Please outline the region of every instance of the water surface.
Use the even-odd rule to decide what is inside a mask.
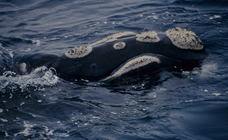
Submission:
[[[220,139],[226,139],[228,135],[228,48],[228,2],[224,0],[140,0],[96,0],[62,0],[22,0],[0,0],[0,50],[1,54],[0,63],[5,63],[7,57],[12,57],[16,54],[27,54],[36,52],[61,54],[69,47],[86,44],[102,38],[110,34],[122,31],[129,31],[140,32],[152,29],[162,31],[178,26],[192,30],[197,33],[203,42],[209,55],[200,65],[192,70],[180,72],[171,72],[165,71],[155,75],[147,75],[139,78],[134,82],[126,80],[113,85],[85,81],[72,83],[59,78],[49,69],[42,67],[27,75],[19,75],[9,72],[0,77],[0,139],[57,139],[61,140],[76,139],[130,140],[139,139],[182,139],[186,140],[199,139],[205,140]]]

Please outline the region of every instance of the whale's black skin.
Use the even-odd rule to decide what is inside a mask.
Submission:
[[[158,58],[162,62],[156,63],[153,62],[149,65],[161,67],[178,65],[178,64],[191,62],[196,61],[200,61],[205,58],[206,54],[204,49],[197,50],[189,49],[184,49],[177,47],[165,33],[160,32],[156,34],[160,39],[159,41],[149,42],[138,41],[136,35],[123,36],[110,41],[102,42],[92,45],[92,51],[86,55],[82,57],[71,58],[66,55],[59,56],[52,54],[31,54],[20,57],[16,57],[14,62],[15,64],[15,68],[20,74],[21,68],[21,64],[24,63],[26,64],[26,72],[32,71],[35,67],[43,66],[52,67],[56,69],[58,75],[62,78],[72,80],[78,78],[93,80],[100,80],[111,75],[115,71],[119,69],[122,65],[130,60],[135,57],[145,56]],[[125,47],[121,49],[116,49],[112,46],[119,42],[125,42]]]
[[[36,53],[34,54],[29,54],[21,56],[14,56],[13,63],[14,63],[13,68],[14,66],[14,71],[20,74],[23,74],[28,73],[34,70],[35,68],[43,66],[49,67],[49,68],[53,66],[53,65],[59,58],[59,56],[52,54]],[[25,72],[21,70],[21,66],[22,64],[26,64],[26,70]]]

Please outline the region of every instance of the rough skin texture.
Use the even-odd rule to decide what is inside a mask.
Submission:
[[[154,56],[144,55],[143,56],[139,56],[132,59],[128,61],[122,65],[114,72],[109,76],[105,78],[102,80],[100,81],[106,81],[112,79],[113,79],[122,75],[128,72],[139,68],[147,65],[154,62],[156,63],[160,63],[160,59]]]
[[[111,42],[116,40],[122,37],[128,37],[126,36],[136,35],[136,33],[132,32],[118,32],[120,33],[116,33],[108,36],[104,38],[93,43],[89,44],[89,46],[93,47],[94,46],[108,42]]]
[[[113,47],[113,48],[117,50],[124,49],[126,45],[126,43],[124,42],[118,42],[114,44]]]
[[[201,50],[203,49],[203,45],[202,45],[200,40],[194,32],[178,27],[170,29],[165,32],[167,36],[172,42],[175,46],[181,49],[199,50]]]
[[[65,56],[67,56],[69,58],[80,58],[84,57],[88,55],[92,52],[92,47],[88,46],[79,46],[81,47],[77,47],[69,49],[65,54]]]
[[[136,40],[140,42],[142,42],[155,43],[160,41],[160,37],[159,39],[157,32],[153,31],[146,31],[148,32],[143,32],[139,34],[136,35]]]

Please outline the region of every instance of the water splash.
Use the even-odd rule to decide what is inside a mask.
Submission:
[[[51,135],[52,137],[53,135],[54,130],[49,129],[48,127],[44,125],[40,126],[39,126],[36,124],[26,121],[24,121],[23,124],[24,129],[19,132],[13,135],[18,136],[19,136],[23,137],[24,135],[24,138],[30,137],[31,138],[42,138],[40,139],[46,138],[50,139]]]
[[[217,63],[207,63],[209,64],[204,64],[200,67],[202,68],[195,67],[197,68],[195,68],[191,71],[182,71],[182,76],[187,77],[191,78],[190,79],[194,77],[192,76],[197,76],[204,79],[207,78],[215,77],[216,75],[217,70],[218,72],[218,67]]]
[[[201,69],[201,75],[200,73],[201,78],[207,78],[216,76],[216,72],[218,71],[218,67],[217,63],[208,63],[210,64],[206,64],[202,65],[202,69],[201,67],[202,71]]]
[[[47,67],[43,66],[38,68],[37,68],[32,72],[30,74],[24,75],[18,75],[15,73],[11,71],[7,71],[1,76],[0,77],[0,92],[2,92],[4,93],[8,91],[15,92],[15,91],[19,91],[23,92],[33,90],[37,91],[38,90],[44,90],[45,87],[53,86],[57,84],[58,82],[58,78],[55,74],[55,72],[53,68],[48,69]]]

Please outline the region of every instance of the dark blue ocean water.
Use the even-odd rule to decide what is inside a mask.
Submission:
[[[96,0],[0,0],[0,63],[7,63],[7,57],[13,57],[15,53],[20,54],[27,54],[37,52],[55,53],[60,54],[70,47],[90,43],[113,33],[124,31],[134,31],[139,32],[152,29],[162,31],[178,26],[192,30],[197,33],[205,45],[208,55],[201,65],[189,71],[177,72],[178,73],[165,71],[158,74],[142,77],[135,82],[122,81],[114,85],[106,85],[96,82],[78,82],[72,83],[59,78],[46,68],[42,67],[27,75],[18,75],[8,72],[0,77],[0,139],[15,139],[19,140],[30,139],[85,140],[83,139],[102,140],[174,139],[181,140],[216,140],[228,139],[228,0],[222,0]]]

